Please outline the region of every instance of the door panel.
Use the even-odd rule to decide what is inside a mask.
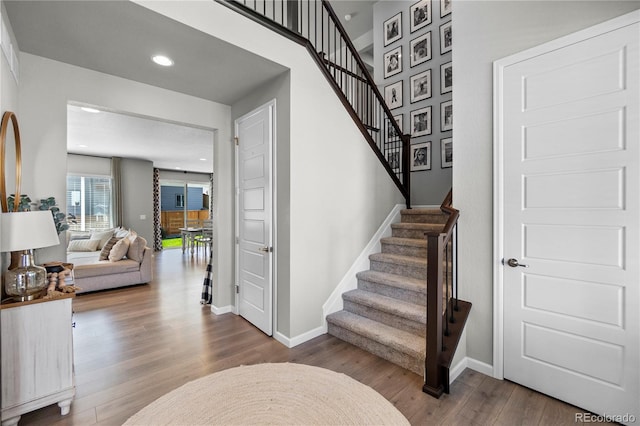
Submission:
[[[503,113],[498,131],[502,136],[504,258],[515,258],[523,267],[503,267],[504,377],[596,413],[613,415],[630,413],[639,418],[640,380],[640,183],[639,80],[640,24],[634,24],[592,35],[560,47],[556,44],[545,52],[506,65],[502,70],[502,94],[498,102]]]
[[[267,105],[239,119],[236,124],[236,132],[238,140],[237,156],[238,172],[237,182],[238,190],[238,298],[239,314],[255,325],[268,335],[272,335],[272,255],[270,249],[272,242],[271,160],[272,156],[273,120],[272,105]]]

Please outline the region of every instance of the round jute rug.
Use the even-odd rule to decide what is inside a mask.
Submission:
[[[409,425],[407,419],[387,400],[371,388],[343,374],[317,367],[291,363],[268,363],[232,368],[192,381],[164,395],[127,420],[125,426],[142,425]]]

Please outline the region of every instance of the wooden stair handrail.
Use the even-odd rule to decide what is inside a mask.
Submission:
[[[449,319],[443,313],[443,300],[444,250],[452,236],[459,217],[459,211],[452,206],[452,191],[451,189],[441,204],[440,209],[448,218],[442,232],[429,232],[425,233],[427,240],[427,313],[426,338],[425,381],[423,387],[424,392],[437,398],[441,396],[443,392],[448,391],[448,369],[442,369],[444,348],[443,341],[443,326]],[[451,352],[455,351],[458,340],[454,340],[453,347]],[[461,329],[455,331],[461,333]]]
[[[298,16],[298,0],[287,1],[294,11],[291,16],[286,16],[290,21],[290,28],[285,25],[283,16],[283,22],[278,22],[275,17],[271,18],[267,15],[266,2],[263,6],[263,11],[253,9],[237,0],[214,0],[244,15],[294,41],[306,47],[358,127],[391,178],[405,199],[407,208],[411,208],[410,173],[410,136],[403,134],[373,79],[333,9],[327,0],[321,0],[321,10],[327,11],[327,24],[330,28],[329,19],[340,36],[340,49],[345,48],[351,56],[349,57],[357,64],[359,75],[347,70],[340,65],[325,58],[324,54],[317,51],[318,46],[314,46],[312,41],[300,33],[297,19],[302,22],[303,15]],[[376,103],[371,103],[372,107],[379,108],[384,118],[394,130],[401,144],[402,157],[401,162],[402,167],[397,171],[391,167],[384,153],[370,134],[369,130],[380,133],[380,129],[376,128],[370,123],[363,122],[358,113],[332,75],[328,68],[336,70],[347,76],[365,84],[368,91],[366,97],[366,103],[370,103],[375,98]],[[316,8],[317,0],[299,0],[307,3],[307,26],[309,26],[309,11],[312,3]],[[324,12],[320,24],[324,26]],[[318,15],[314,15],[317,24]],[[402,181],[397,175],[402,174]],[[256,8],[257,0],[253,0]],[[286,0],[283,0],[282,9]],[[334,33],[334,45],[336,41]]]

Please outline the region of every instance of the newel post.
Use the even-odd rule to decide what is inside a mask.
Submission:
[[[410,166],[411,157],[410,140],[411,136],[405,133],[402,137],[402,142],[403,146],[402,151],[402,162],[403,180],[403,184],[406,190],[406,208],[409,209],[411,208],[411,184],[410,179],[411,175]]]
[[[443,343],[442,338],[443,304],[442,300],[443,296],[443,242],[445,234],[430,232],[427,235],[427,319],[426,342],[425,377],[425,382],[423,386],[423,391],[432,396],[439,398],[444,391],[443,378],[439,366]]]

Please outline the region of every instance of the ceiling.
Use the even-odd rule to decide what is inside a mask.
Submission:
[[[35,1],[29,0],[5,1],[6,10],[20,51],[104,73],[228,105],[233,104],[287,69],[280,65],[175,21],[128,1]],[[68,151],[90,155],[130,157],[153,161],[155,167],[209,173],[213,171],[212,153],[213,135],[212,131],[110,112],[91,114],[71,105],[68,120]],[[372,0],[339,0],[331,3],[353,40],[372,29]],[[176,62],[173,67],[160,67],[151,62],[150,57],[159,53],[169,56]],[[352,19],[344,21],[345,14],[350,14]]]

